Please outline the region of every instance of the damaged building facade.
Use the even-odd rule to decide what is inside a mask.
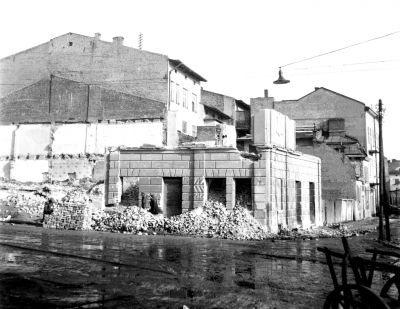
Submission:
[[[363,103],[323,87],[319,88],[297,100],[275,101],[273,97],[269,97],[266,90],[264,97],[250,99],[252,113],[261,108],[271,108],[288,116],[296,121],[296,146],[299,151],[321,158],[322,186],[322,197],[324,205],[327,223],[339,222],[351,220],[357,220],[374,215],[379,204],[379,184],[378,121],[377,114]]]
[[[109,154],[108,163],[109,168],[106,185],[107,203],[112,204],[119,203],[124,192],[130,182],[137,182],[139,186],[139,198],[151,194],[157,199],[160,210],[167,217],[180,214],[201,206],[208,199],[218,200],[231,209],[238,204],[247,208],[257,220],[265,225],[272,231],[276,231],[280,228],[308,227],[322,224],[324,216],[321,204],[321,178],[320,159],[314,156],[306,155],[295,151],[295,139],[294,122],[287,117],[273,110],[259,110],[254,118],[260,125],[255,127],[257,146],[257,155],[240,152],[234,147],[213,147],[200,143],[190,143],[176,148],[122,148]],[[137,204],[143,203],[140,199]]]
[[[201,83],[206,80],[179,60],[170,59],[164,55],[124,46],[122,37],[115,37],[111,43],[101,40],[100,34],[90,37],[72,33],[67,33],[40,45],[0,60],[0,80],[8,82],[0,84],[0,141],[2,145],[0,152],[0,177],[24,181],[63,180],[70,178],[97,177],[104,177],[104,156],[106,148],[122,146],[137,147],[147,143],[157,146],[177,146],[180,141],[194,138],[197,133],[197,127],[204,125],[204,109],[201,105]]]

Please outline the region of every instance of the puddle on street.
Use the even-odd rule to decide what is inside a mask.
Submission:
[[[294,308],[310,308],[321,307],[327,294],[333,288],[327,265],[322,262],[324,258],[317,254],[315,242],[277,241],[254,242],[155,236],[138,236],[119,234],[46,230],[34,227],[0,225],[0,241],[10,246],[1,246],[0,257],[0,284],[2,301],[13,303],[18,301],[36,305],[102,307],[131,307],[144,308],[165,307],[176,308],[186,305],[190,308],[226,308],[232,306],[250,308],[271,308],[275,307]],[[274,255],[301,257],[281,259],[273,258]],[[29,290],[23,290],[23,286],[30,286]]]

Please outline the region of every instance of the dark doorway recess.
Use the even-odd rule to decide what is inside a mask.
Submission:
[[[243,207],[251,211],[252,209],[252,182],[250,178],[239,178],[235,179],[236,188],[235,193],[235,197],[236,205],[239,206]]]
[[[226,179],[224,178],[209,178],[207,179],[206,180],[207,184],[208,194],[207,200],[217,201],[226,205]]]
[[[165,205],[164,209],[166,217],[176,216],[182,214],[182,178],[164,178],[164,205]]]

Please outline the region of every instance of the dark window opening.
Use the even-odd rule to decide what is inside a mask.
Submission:
[[[69,46],[73,46],[73,42],[69,42]]]
[[[250,211],[252,210],[252,182],[250,178],[249,179],[237,178],[235,181],[236,188],[235,193],[235,202],[236,206],[240,206],[245,208]]]
[[[209,200],[216,201],[221,203],[226,204],[226,179],[224,178],[208,178],[206,180],[208,192],[207,200]]]
[[[309,185],[309,190],[310,208],[310,218],[311,224],[315,224],[315,184],[312,182],[310,182]]]
[[[296,187],[296,212],[297,224],[300,225],[302,224],[302,202],[301,183],[300,181],[296,181],[295,185]]]
[[[136,177],[121,177],[122,189],[121,201],[120,204],[126,206],[139,206],[139,189],[138,180],[140,180]]]

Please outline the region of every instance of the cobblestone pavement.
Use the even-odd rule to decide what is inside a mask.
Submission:
[[[185,305],[189,308],[321,308],[326,296],[333,287],[324,256],[315,249],[318,245],[342,250],[340,239],[333,239],[277,241],[235,241],[164,236],[136,236],[125,234],[52,230],[46,230],[39,227],[20,225],[0,224],[0,307],[27,308],[181,308]],[[374,240],[376,233],[350,239],[350,243],[356,252],[361,253],[365,247],[382,246]],[[382,285],[385,274],[377,273],[376,285]]]

